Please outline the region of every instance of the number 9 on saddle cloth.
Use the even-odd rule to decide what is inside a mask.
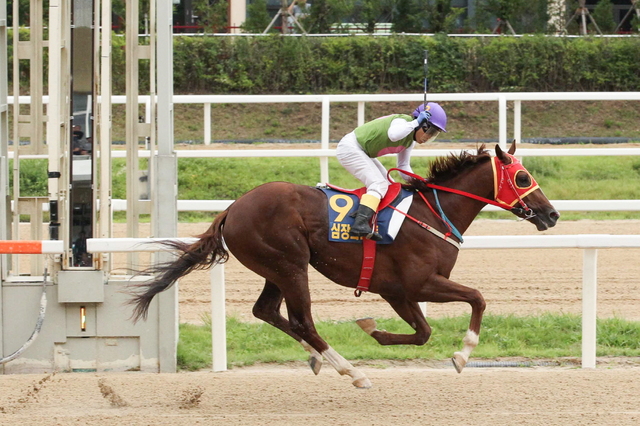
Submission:
[[[344,189],[329,184],[317,187],[326,194],[328,202],[329,241],[336,242],[346,242],[359,243],[364,238],[349,235],[350,229],[354,222],[354,216],[359,204],[360,197],[367,188],[362,188],[355,190]],[[387,194],[381,202],[377,215],[377,232],[384,238],[377,244],[389,244],[394,241],[406,216],[402,213],[408,212],[413,199],[413,192],[403,189],[396,183],[389,188]],[[397,210],[392,209],[388,206],[394,206]]]

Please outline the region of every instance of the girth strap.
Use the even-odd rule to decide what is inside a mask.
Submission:
[[[368,291],[370,284],[375,262],[376,252],[376,242],[365,238],[363,241],[363,259],[360,278],[354,294],[356,297],[360,297],[363,291]]]

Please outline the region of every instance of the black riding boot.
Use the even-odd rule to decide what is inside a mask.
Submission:
[[[374,241],[382,241],[382,236],[376,232],[373,231],[370,223],[375,211],[369,207],[362,204],[360,204],[356,213],[354,224],[351,228],[350,233],[351,236],[365,237]]]

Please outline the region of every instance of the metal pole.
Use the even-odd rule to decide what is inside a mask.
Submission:
[[[428,77],[428,50],[424,50],[424,60],[423,64],[424,80],[424,96],[423,107],[426,111],[427,100],[428,84],[427,75]]]

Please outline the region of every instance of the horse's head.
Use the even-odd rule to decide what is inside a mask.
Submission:
[[[551,204],[540,188],[535,180],[518,159],[514,155],[516,147],[515,140],[506,154],[497,144],[495,148],[496,155],[492,160],[494,179],[494,195],[495,201],[519,217],[527,220],[535,225],[539,231],[543,231],[555,225],[560,215]]]

